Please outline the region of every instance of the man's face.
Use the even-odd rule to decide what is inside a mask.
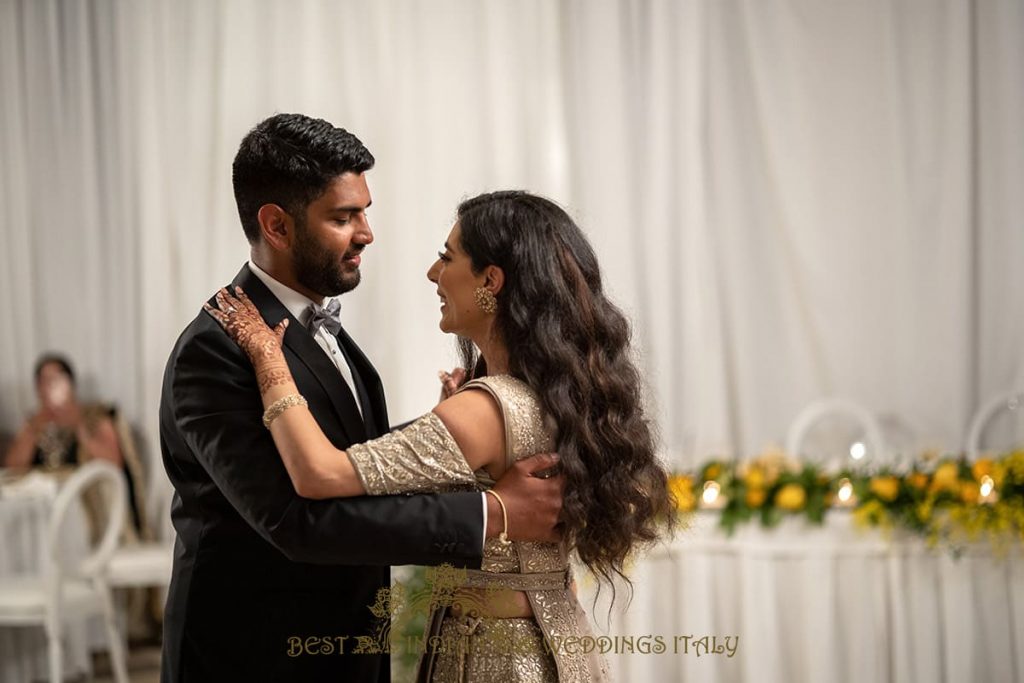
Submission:
[[[292,258],[296,279],[305,287],[325,297],[336,296],[354,289],[360,281],[360,253],[374,238],[365,212],[372,202],[364,174],[346,173],[333,180],[322,194],[307,206],[303,221],[296,217]]]

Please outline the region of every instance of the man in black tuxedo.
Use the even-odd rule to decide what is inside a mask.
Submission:
[[[262,425],[263,406],[251,363],[213,318],[202,311],[185,330],[172,351],[164,376],[160,413],[160,436],[164,465],[175,488],[172,516],[177,535],[173,574],[166,607],[162,678],[163,683],[242,681],[389,681],[388,657],[352,653],[356,636],[376,633],[370,609],[378,590],[390,584],[390,564],[480,566],[484,538],[500,531],[503,518],[493,499],[478,492],[316,501],[297,496],[268,431]],[[233,165],[234,190],[242,224],[251,246],[251,259],[232,281],[243,288],[272,327],[289,318],[283,346],[292,376],[326,436],[340,449],[389,431],[382,384],[370,362],[340,325],[332,298],[357,286],[362,250],[374,239],[365,214],[371,200],[364,173],[374,165],[373,157],[353,135],[324,121],[287,113],[263,121],[244,138]],[[541,456],[513,468],[496,486],[508,506],[510,536],[523,540],[554,541],[561,502],[561,476],[544,479],[529,474],[552,466],[554,456]]]

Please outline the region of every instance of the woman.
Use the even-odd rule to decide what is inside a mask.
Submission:
[[[11,468],[35,466],[51,469],[82,464],[92,459],[107,460],[126,473],[132,526],[125,528],[126,540],[149,537],[149,530],[145,522],[141,464],[128,428],[114,407],[102,403],[80,402],[77,397],[74,370],[67,359],[57,354],[45,354],[37,360],[34,371],[36,390],[40,408],[24,425],[15,438],[6,455],[4,465]]]
[[[672,519],[666,472],[655,458],[652,435],[638,399],[640,378],[629,357],[629,323],[603,295],[597,259],[582,233],[565,212],[550,201],[520,191],[484,194],[462,203],[443,252],[427,274],[441,299],[441,330],[458,335],[470,381],[428,413],[402,430],[340,452],[327,440],[297,394],[280,347],[287,320],[271,331],[242,291],[218,294],[218,309],[206,307],[252,358],[260,385],[268,424],[298,494],[311,498],[388,494],[475,488],[486,491],[513,461],[543,451],[557,450],[565,479],[563,544],[507,542],[503,536],[487,541],[481,571],[470,571],[456,601],[475,608],[437,608],[427,628],[447,644],[462,639],[462,646],[429,652],[420,663],[420,681],[599,681],[607,676],[602,660],[559,645],[565,638],[587,634],[587,621],[576,599],[568,570],[570,549],[591,570],[606,581],[622,573],[627,558],[638,546],[655,540]]]
[[[94,459],[106,460],[124,471],[130,524],[123,525],[119,544],[129,546],[153,538],[147,519],[143,470],[129,427],[114,407],[103,403],[78,401],[74,370],[66,358],[57,354],[45,354],[37,360],[34,371],[35,384],[40,408],[23,426],[6,454],[4,465],[11,468],[40,467],[50,470],[80,465]],[[162,599],[156,589],[126,589],[129,636],[134,639],[147,639],[158,633],[162,619]],[[85,491],[82,498],[91,540],[95,541],[106,526],[107,506],[100,490],[92,486]]]
[[[9,449],[5,464],[9,467],[44,466],[53,469],[61,466],[78,464],[83,458],[83,449],[94,457],[108,460],[119,467],[123,461],[114,426],[108,412],[98,405],[83,405],[78,402],[75,392],[74,370],[64,357],[54,354],[45,354],[37,360],[34,371],[35,386],[40,409],[27,420]]]

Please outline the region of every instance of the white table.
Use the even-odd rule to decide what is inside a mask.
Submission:
[[[46,545],[46,531],[53,499],[47,496],[5,497],[0,493],[0,577],[22,574],[37,574],[43,571],[49,562]],[[0,683],[23,683],[36,680],[48,680],[47,648],[45,634],[41,628],[14,628],[0,627]],[[70,677],[92,674],[89,632],[92,622],[84,620],[65,624],[65,675]],[[72,514],[61,544],[72,557],[85,555],[88,550],[87,523],[84,514]]]
[[[770,532],[754,524],[739,528],[731,539],[718,529],[716,513],[698,512],[688,530],[638,563],[630,574],[636,590],[628,611],[625,592],[621,590],[609,622],[607,592],[593,609],[594,581],[581,581],[581,600],[593,619],[597,635],[634,637],[633,651],[609,655],[614,681],[746,681],[790,683],[826,681],[858,683],[891,681],[931,683],[1024,681],[1024,560],[1018,550],[996,559],[987,545],[973,547],[957,560],[944,550],[928,550],[922,540],[902,533],[887,539],[878,532],[856,530],[847,512],[831,512],[822,528],[792,518]],[[702,636],[717,636],[719,646],[730,635],[736,654],[713,654],[696,644]],[[645,636],[661,636],[666,652],[642,654],[638,643]]]

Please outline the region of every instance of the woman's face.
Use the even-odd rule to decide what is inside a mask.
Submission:
[[[438,258],[428,271],[427,276],[429,280],[437,285],[437,293],[441,301],[441,314],[440,327],[442,331],[472,338],[477,337],[488,324],[488,317],[476,303],[475,290],[484,284],[485,274],[473,274],[470,256],[462,249],[460,237],[460,227],[457,222],[452,229]]]
[[[47,363],[41,368],[37,382],[37,392],[42,406],[53,409],[60,408],[68,404],[72,400],[73,387],[70,379],[59,363]]]

